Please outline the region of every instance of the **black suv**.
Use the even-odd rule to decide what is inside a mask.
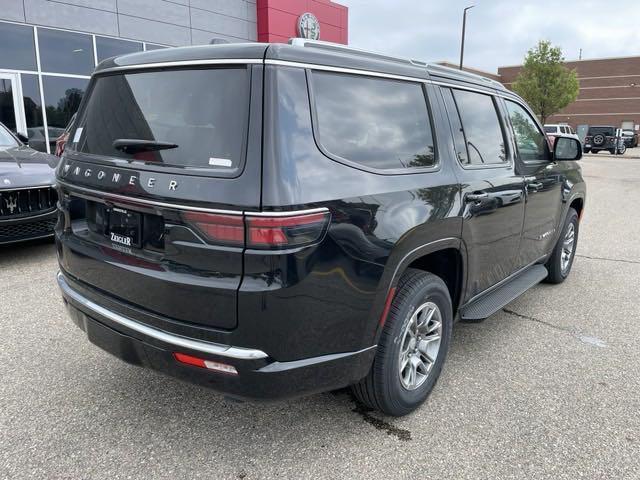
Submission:
[[[494,81],[443,67],[367,53],[342,46],[295,39],[289,44],[242,44],[178,48],[126,55],[102,62],[92,78],[57,172],[62,216],[57,229],[60,287],[72,318],[93,343],[130,363],[147,366],[239,398],[274,399],[351,386],[361,402],[392,415],[406,414],[423,402],[437,380],[449,346],[454,319],[481,321],[543,279],[558,284],[571,272],[586,188],[576,161],[582,154],[578,140],[559,136],[552,152],[540,125],[522,100]]]
[[[623,153],[626,148],[625,144],[622,138],[616,135],[616,127],[612,126],[590,126],[584,141],[584,152],[597,154],[600,150],[606,150],[613,154]]]

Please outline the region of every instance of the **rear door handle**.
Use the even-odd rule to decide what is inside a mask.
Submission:
[[[475,202],[479,202],[485,200],[489,198],[489,194],[485,192],[479,192],[481,193],[466,194],[465,197],[465,201],[469,203]]]

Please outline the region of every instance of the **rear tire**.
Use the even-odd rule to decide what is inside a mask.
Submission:
[[[545,280],[547,283],[558,284],[563,282],[568,276],[571,270],[576,251],[579,233],[579,218],[575,209],[569,208],[562,231],[553,250],[552,254],[546,264],[549,273]]]
[[[584,150],[584,154],[585,153],[587,154],[591,152],[591,149],[589,148],[585,148]],[[593,152],[596,153],[598,152]]]
[[[430,273],[408,268],[401,278],[387,318],[380,337],[375,358],[369,374],[352,388],[355,397],[368,407],[379,410],[387,415],[400,416],[410,413],[425,401],[433,388],[440,374],[449,346],[453,322],[452,305],[448,289],[442,279]]]

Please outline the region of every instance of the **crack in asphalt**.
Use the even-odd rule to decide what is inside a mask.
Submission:
[[[539,319],[535,317],[519,313],[509,309],[503,307],[502,311],[506,313],[517,317],[523,319],[535,322],[560,331],[574,335],[574,333],[571,329],[563,327],[558,326],[549,322]]]
[[[577,257],[589,259],[594,260],[601,260],[606,261],[617,262],[633,264],[640,264],[640,261],[634,260],[621,259],[617,259],[602,257],[598,257],[579,254],[574,255]]]
[[[606,342],[596,337],[581,334],[569,328],[556,325],[546,321],[505,308],[501,310],[508,314],[525,320],[534,322],[542,325],[568,334],[575,338],[581,342],[589,345],[601,348],[606,348],[607,346]]]

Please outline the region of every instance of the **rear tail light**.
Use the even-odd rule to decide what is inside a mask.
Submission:
[[[226,215],[195,212],[187,212],[182,215],[186,221],[194,226],[210,241],[226,245],[239,246],[244,246],[244,218],[240,215]]]
[[[236,375],[238,375],[237,369],[234,366],[205,359],[181,353],[175,352],[173,355],[174,359],[180,363],[225,373]]]
[[[234,246],[244,246],[248,248],[261,249],[291,248],[310,245],[315,243],[322,239],[330,220],[330,213],[325,210],[288,215],[274,214],[263,214],[229,215],[192,212],[183,213],[183,218],[198,229],[208,240],[213,243]]]

